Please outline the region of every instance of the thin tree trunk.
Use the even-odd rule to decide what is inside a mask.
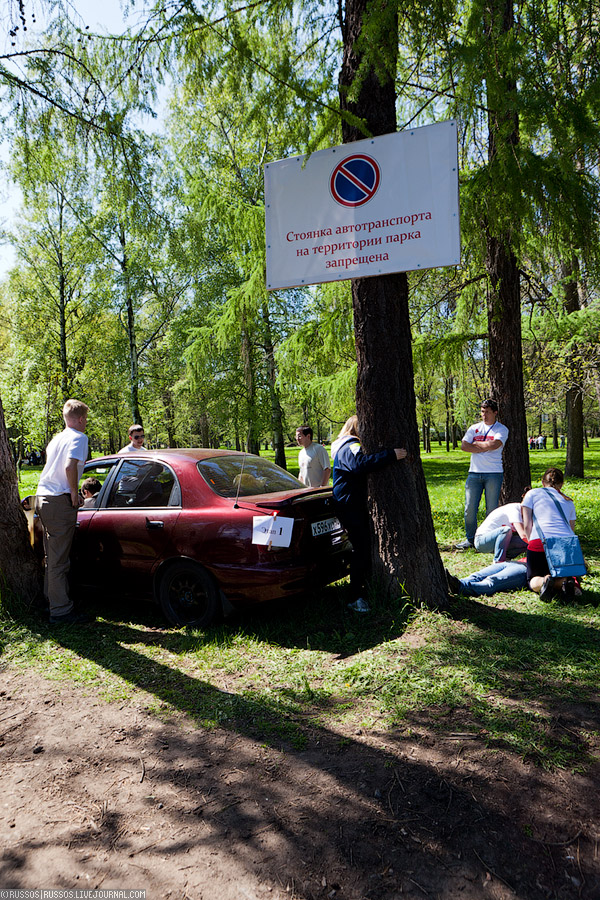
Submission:
[[[581,355],[577,345],[573,345],[569,350],[566,361],[566,367],[569,386],[566,393],[567,445],[565,472],[565,477],[584,477],[584,438],[583,415],[583,393],[584,395]],[[570,314],[580,309],[580,302],[577,282],[579,270],[578,260],[574,258],[564,265],[562,270],[563,278],[567,279],[564,284],[565,296],[564,304],[566,313]]]
[[[259,455],[260,449],[257,422],[255,373],[252,356],[252,349],[249,335],[247,329],[243,326],[241,337],[241,354],[246,387],[247,401],[247,433],[246,446],[247,452],[254,454]]]
[[[125,297],[126,315],[126,329],[128,338],[130,373],[130,407],[133,423],[143,425],[139,404],[139,360],[136,341],[135,320],[135,314],[131,289],[128,262],[126,235],[122,227],[119,238],[122,253],[120,264],[122,274]]]
[[[268,305],[263,301],[262,308],[262,316],[265,329],[265,350],[271,411],[271,420],[273,447],[275,451],[275,463],[283,469],[287,469],[283,429],[283,413],[276,382],[277,376]]]
[[[357,360],[357,410],[364,449],[369,453],[381,447],[407,447],[408,458],[369,476],[369,500],[372,529],[372,558],[375,581],[386,595],[408,594],[433,606],[446,606],[448,602],[444,573],[436,542],[427,489],[419,452],[419,433],[416,415],[411,333],[408,306],[408,283],[406,272],[352,280],[353,307]],[[396,131],[395,98],[396,61],[398,42],[398,22],[395,4],[384,4],[367,0],[346,0],[345,18],[341,23],[344,48],[340,84],[341,108],[364,120],[372,136]],[[357,45],[368,15],[370,30],[369,48],[377,48],[378,69],[364,57],[365,49]],[[342,120],[344,144],[366,137],[357,127]],[[355,99],[349,100],[349,93],[358,75],[362,80]]]

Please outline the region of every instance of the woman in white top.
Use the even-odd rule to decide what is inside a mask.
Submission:
[[[542,481],[543,487],[529,491],[522,500],[523,523],[529,541],[527,552],[527,573],[530,587],[544,600],[548,601],[558,594],[563,596],[565,600],[572,600],[575,589],[575,583],[572,578],[554,578],[550,576],[540,532],[547,537],[572,536],[576,515],[573,501],[562,492],[564,477],[560,469],[551,467],[545,472]],[[565,518],[559,512],[556,503],[562,508]]]

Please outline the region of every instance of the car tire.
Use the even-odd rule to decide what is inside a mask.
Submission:
[[[173,625],[180,627],[185,626],[206,627],[216,619],[220,607],[219,592],[215,582],[206,570],[194,563],[182,560],[170,566],[162,576],[159,584],[158,595],[160,606],[167,620]]]

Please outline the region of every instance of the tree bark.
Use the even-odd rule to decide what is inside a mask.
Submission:
[[[568,387],[565,400],[566,406],[567,430],[567,448],[565,466],[565,477],[584,477],[584,436],[583,413],[583,397],[584,393],[581,354],[577,345],[572,345],[565,361],[568,380]],[[564,285],[565,293],[564,305],[566,313],[570,314],[580,309],[580,300],[577,281],[579,270],[579,265],[576,257],[563,266],[562,275],[566,280]]]
[[[6,428],[2,403],[0,398],[0,533],[2,537],[0,544],[0,599],[4,607],[10,599],[8,593],[28,603],[34,600],[41,587],[39,567],[30,544],[27,522],[20,504],[18,484]]]
[[[120,225],[119,240],[122,255],[119,261],[122,275],[126,310],[126,330],[128,339],[130,372],[130,407],[133,423],[143,425],[139,404],[139,358],[136,339],[135,316],[130,280],[129,265],[127,251],[127,240],[124,227]]]
[[[523,386],[523,374],[521,326],[520,279],[515,257],[510,249],[506,238],[500,239],[488,235],[486,264],[490,278],[490,288],[488,301],[489,365],[491,395],[499,404],[499,419],[509,430],[509,437],[503,452],[505,474],[501,502],[519,502],[524,488],[531,483],[527,438],[527,427]]]
[[[447,587],[436,541],[425,479],[420,457],[408,301],[408,282],[406,272],[351,281],[358,370],[356,395],[362,442],[366,453],[382,447],[407,447],[408,458],[369,476],[369,504],[371,516],[373,573],[376,585],[386,595],[397,596],[405,593],[432,606],[448,606]],[[363,120],[372,136],[396,131],[395,85],[398,26],[396,5],[382,0],[347,0],[344,19],[341,23],[344,45],[343,62],[339,83],[342,108]],[[364,138],[365,134],[354,124],[343,121],[342,130],[344,144]],[[359,42],[368,16],[370,38],[368,50]]]
[[[523,384],[520,277],[517,260],[513,248],[513,236],[519,228],[518,220],[512,220],[510,232],[507,228],[494,229],[496,223],[486,219],[486,267],[489,278],[488,298],[489,368],[491,395],[499,404],[499,419],[509,430],[509,437],[503,452],[505,474],[501,498],[502,503],[521,500],[523,488],[531,482],[527,440],[527,428]],[[488,122],[488,164],[490,179],[501,197],[507,160],[511,161],[519,142],[519,119],[516,105],[517,87],[515,79],[503,69],[503,56],[497,46],[514,27],[513,0],[492,0],[487,7],[484,27],[494,71],[487,82]]]
[[[246,449],[248,453],[259,455],[260,451],[260,446],[257,420],[255,371],[250,336],[244,323],[241,335],[241,355],[246,387],[246,402],[247,406],[246,413]]]
[[[266,359],[268,384],[271,412],[271,424],[273,447],[275,451],[275,463],[283,469],[287,469],[283,428],[283,414],[277,384],[277,375],[275,357],[268,306],[266,302],[262,303],[262,315],[265,331],[265,337],[264,346]]]

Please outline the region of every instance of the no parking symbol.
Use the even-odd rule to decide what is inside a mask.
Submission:
[[[336,166],[330,178],[330,190],[333,197],[340,205],[347,207],[358,207],[368,202],[376,193],[380,183],[381,175],[379,164],[372,157],[362,154],[356,154],[347,157]]]

